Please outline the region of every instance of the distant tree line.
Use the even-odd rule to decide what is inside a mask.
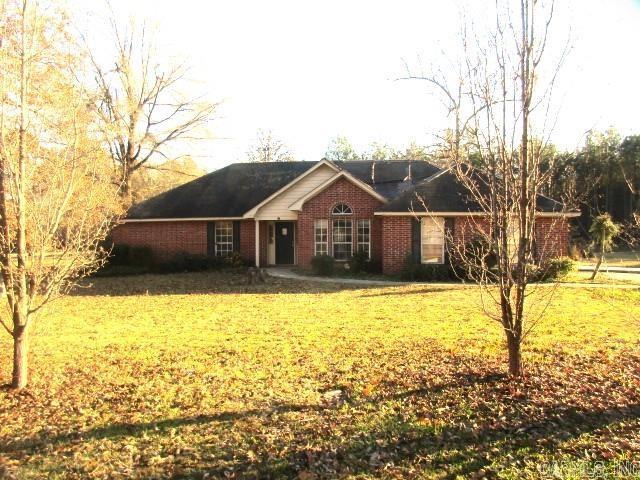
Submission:
[[[632,135],[622,138],[613,128],[603,132],[594,132],[590,133],[584,146],[574,152],[548,153],[556,156],[553,170],[549,183],[545,188],[545,193],[554,198],[573,198],[574,208],[580,209],[582,213],[580,223],[584,233],[588,230],[591,218],[604,213],[610,214],[614,221],[625,224],[633,221],[634,215],[640,213],[640,135]]]
[[[425,146],[421,146],[414,142],[410,142],[406,148],[402,149],[395,148],[383,142],[372,142],[369,147],[363,151],[357,151],[345,136],[338,136],[330,141],[328,148],[324,155],[325,158],[332,161],[385,160],[413,160],[430,161],[433,163],[437,163],[436,153]]]

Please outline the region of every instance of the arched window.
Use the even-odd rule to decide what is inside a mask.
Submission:
[[[332,215],[352,215],[353,213],[351,207],[345,204],[338,204],[333,208],[332,213]]]

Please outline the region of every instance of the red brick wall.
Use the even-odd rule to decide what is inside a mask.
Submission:
[[[548,217],[536,219],[535,232],[535,236],[536,250],[538,261],[543,261],[554,258],[568,255],[569,243],[569,233],[570,227],[567,218]]]
[[[156,261],[170,260],[176,253],[184,252],[192,254],[207,255],[207,221],[178,221],[176,222],[152,222],[126,223],[116,226],[111,234],[115,243],[136,246],[147,246],[152,248]],[[242,220],[240,224],[240,230],[239,253],[249,262],[255,262],[255,225],[254,220]],[[261,260],[266,259],[266,222],[262,222],[261,227]]]
[[[402,270],[406,257],[412,251],[412,216],[374,217],[373,212],[381,206],[380,202],[347,180],[341,179],[308,202],[300,213],[296,228],[297,261],[299,265],[308,266],[314,254],[314,219],[331,219],[331,210],[336,203],[347,203],[354,211],[353,235],[355,252],[357,239],[355,219],[370,219],[372,257],[382,263],[383,274],[397,274]],[[207,251],[207,221],[179,221],[175,222],[145,222],[120,224],[112,231],[115,243],[151,247],[157,260],[168,260],[178,252],[205,255]],[[535,232],[538,259],[543,260],[566,255],[568,251],[569,226],[566,218],[537,218]],[[471,241],[475,228],[487,228],[487,220],[476,217],[455,217],[453,227],[454,241],[464,243]],[[255,262],[255,224],[253,220],[243,220],[240,224],[240,254],[250,262]],[[260,247],[261,265],[266,265],[267,255],[267,222],[260,222]],[[329,222],[329,243],[331,246],[331,223]]]
[[[393,217],[385,216],[382,223],[383,273],[388,274],[397,274],[402,270],[407,255],[412,252],[412,217],[404,216]],[[542,261],[548,259],[567,255],[569,238],[569,226],[567,220],[563,218],[552,218],[545,217],[536,219],[535,238],[537,253],[537,260]],[[453,241],[460,246],[474,239],[474,231],[482,230],[487,231],[489,226],[487,218],[475,217],[454,217],[453,222]]]
[[[301,212],[299,212],[296,233],[297,237],[297,261],[300,266],[309,266],[311,259],[314,255],[314,220],[319,219],[329,219],[328,239],[330,252],[332,243],[331,212],[334,206],[339,203],[345,203],[353,209],[353,215],[349,217],[353,220],[353,251],[356,252],[357,234],[357,219],[369,219],[371,223],[371,243],[372,259],[381,261],[382,243],[381,221],[379,217],[374,217],[374,212],[381,207],[382,203],[360,188],[356,186],[347,179],[341,178],[312,199],[305,203]]]
[[[259,233],[260,255],[260,266],[263,267],[267,265],[267,258],[268,236],[268,221],[260,221]],[[255,242],[254,244],[254,252],[255,250]],[[254,255],[255,258],[255,252]]]
[[[400,273],[404,266],[407,255],[412,252],[412,222],[415,221],[412,216],[400,216],[394,217],[385,215],[382,219],[382,247],[383,251],[382,258],[382,268],[384,274],[395,274]]]
[[[244,220],[240,222],[240,231],[239,252],[242,257],[253,264],[255,261],[255,224],[254,220]]]
[[[477,231],[482,231],[487,232],[489,229],[489,223],[487,219],[479,216],[475,216],[471,217],[453,217],[453,230],[452,234],[454,243],[459,246],[463,245],[473,240]]]
[[[536,257],[538,261],[543,261],[547,259],[566,256],[568,252],[569,234],[569,225],[566,218],[548,217],[541,217],[536,219],[535,232]],[[473,231],[478,228],[488,230],[488,220],[476,217],[456,217],[454,221],[454,241],[459,244],[463,244],[473,239]]]
[[[184,252],[203,255],[207,253],[207,226],[205,221],[180,221],[176,222],[152,222],[126,223],[116,226],[112,232],[112,238],[116,244],[124,244],[134,246],[147,246],[152,248],[155,259],[161,261],[169,259],[179,252]]]

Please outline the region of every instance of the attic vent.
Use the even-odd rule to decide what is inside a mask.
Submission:
[[[371,165],[371,182],[374,183],[375,183],[375,160]]]

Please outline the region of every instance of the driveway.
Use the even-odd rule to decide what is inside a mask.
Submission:
[[[471,283],[454,283],[411,282],[349,278],[333,277],[323,277],[299,274],[286,267],[270,267],[266,269],[269,275],[277,278],[281,278],[314,282],[350,285],[377,286],[393,286],[418,285],[435,287],[460,288],[467,288],[476,287],[476,285]],[[640,289],[640,284],[636,285],[632,284],[618,284],[620,285],[600,283],[560,282],[560,285],[564,287],[577,288],[585,288]],[[536,286],[541,286],[552,287],[558,285],[555,283],[542,283]],[[640,276],[634,273],[627,275],[631,275],[636,281],[640,280]]]

